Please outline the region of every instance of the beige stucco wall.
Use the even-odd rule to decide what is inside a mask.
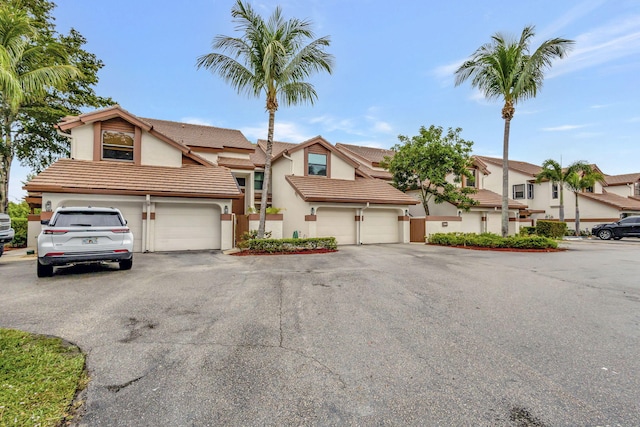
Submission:
[[[614,186],[610,186],[606,187],[606,191],[609,193],[620,195],[620,196],[625,197],[633,196],[634,194],[634,187],[633,185],[627,186],[629,185],[618,185]]]
[[[93,124],[85,125],[74,128],[71,132],[72,137],[71,140],[71,148],[70,152],[71,158],[79,160],[93,160]]]
[[[178,149],[156,138],[148,133],[144,132],[143,131],[141,141],[141,164],[146,165],[181,167],[182,165],[182,152]]]
[[[333,152],[331,155],[331,179],[355,180],[355,167],[348,163]]]

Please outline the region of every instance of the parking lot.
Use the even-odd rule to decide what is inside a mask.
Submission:
[[[90,379],[80,426],[337,425],[477,425],[481,426],[640,425],[640,238],[617,241],[577,241],[564,244],[568,251],[553,253],[519,253],[480,251],[417,245],[347,246],[332,254],[248,257],[234,257],[217,252],[136,254],[130,272],[111,267],[82,266],[59,269],[52,278],[37,279],[34,261],[11,261],[0,257],[0,326],[59,336],[80,346],[86,353]]]

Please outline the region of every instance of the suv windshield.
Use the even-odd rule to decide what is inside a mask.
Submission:
[[[96,227],[107,226],[124,226],[117,212],[87,212],[65,211],[63,212],[59,212],[54,223],[49,225],[59,227],[82,226],[92,226]]]

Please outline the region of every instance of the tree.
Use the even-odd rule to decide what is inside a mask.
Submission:
[[[564,222],[564,200],[563,191],[568,175],[571,171],[569,168],[563,169],[559,163],[552,159],[548,159],[543,162],[541,172],[536,175],[536,184],[546,180],[550,181],[554,184],[558,185],[560,203],[559,210],[559,218],[560,222]]]
[[[492,36],[492,42],[483,45],[474,52],[471,57],[460,66],[455,73],[457,86],[471,78],[471,86],[482,90],[487,99],[503,99],[502,117],[505,121],[503,140],[503,181],[502,204],[502,234],[505,238],[508,233],[508,197],[509,193],[508,174],[508,158],[510,123],[515,113],[515,105],[519,102],[536,96],[543,83],[545,70],[550,67],[553,59],[565,57],[574,42],[570,40],[559,38],[555,38],[544,41],[532,54],[530,46],[531,41],[535,35],[534,26],[527,26],[523,30],[519,40],[510,39],[499,33]]]
[[[31,103],[38,102],[46,98],[48,93],[55,88],[64,88],[67,83],[82,74],[77,68],[67,62],[67,53],[62,45],[49,40],[39,41],[36,28],[24,9],[15,7],[9,4],[5,4],[0,7],[0,112],[2,145],[0,151],[0,212],[5,212],[8,207],[8,191],[11,163],[15,154],[14,141],[15,124],[21,111]]]
[[[575,199],[575,235],[580,236],[580,225],[579,202],[578,197],[579,193],[583,192],[587,189],[594,186],[596,182],[603,182],[604,178],[603,174],[593,168],[595,167],[582,161],[579,161],[574,163],[567,168],[565,182],[568,188],[574,193]]]
[[[330,43],[329,37],[314,38],[310,21],[293,18],[285,21],[279,6],[266,22],[254,10],[250,5],[237,0],[231,11],[234,21],[238,24],[237,29],[243,33],[241,37],[215,36],[212,45],[214,52],[198,57],[197,68],[205,68],[219,75],[240,93],[245,92],[248,96],[259,97],[264,94],[266,98],[266,109],[269,115],[263,188],[261,202],[258,238],[264,237],[268,191],[271,178],[270,174],[275,115],[280,102],[286,105],[294,105],[304,102],[314,103],[317,98],[314,86],[304,80],[312,74],[321,71],[332,72],[333,56],[325,52]]]
[[[469,168],[472,162],[471,155],[473,142],[464,140],[460,136],[461,129],[448,129],[445,135],[442,128],[431,125],[428,129],[422,126],[418,135],[410,138],[399,134],[400,143],[391,148],[395,152],[392,158],[386,158],[382,165],[392,173],[394,186],[402,191],[418,190],[426,215],[430,215],[428,203],[432,200],[436,203],[449,202],[455,204],[463,210],[467,210],[478,202],[468,196],[476,192],[475,187],[455,185],[464,177],[469,180],[475,179]]]
[[[95,55],[83,49],[86,39],[73,28],[65,35],[57,33],[52,15],[55,4],[47,0],[8,0],[8,3],[25,10],[28,14],[37,33],[37,37],[31,42],[40,44],[55,43],[64,47],[67,63],[77,68],[81,74],[61,87],[49,89],[44,98],[31,100],[23,105],[14,124],[14,153],[22,165],[30,167],[32,171],[38,173],[59,158],[69,156],[70,139],[58,134],[54,126],[65,116],[81,114],[86,107],[99,108],[114,104],[111,98],[96,95],[94,88],[98,81],[98,72],[105,65]],[[40,58],[44,66],[47,60],[54,64],[57,60],[52,58]]]

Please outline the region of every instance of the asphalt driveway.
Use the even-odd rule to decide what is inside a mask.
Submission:
[[[335,425],[470,425],[479,426],[640,425],[640,243],[624,240],[620,242],[572,242],[568,252],[535,254],[474,251],[418,245],[383,245],[341,248],[338,253],[303,256],[232,257],[218,253],[136,254],[132,271],[91,267],[69,267],[46,279],[36,279],[35,262],[8,262],[0,258],[0,326],[59,336],[79,345],[86,353],[90,377],[82,426]]]

